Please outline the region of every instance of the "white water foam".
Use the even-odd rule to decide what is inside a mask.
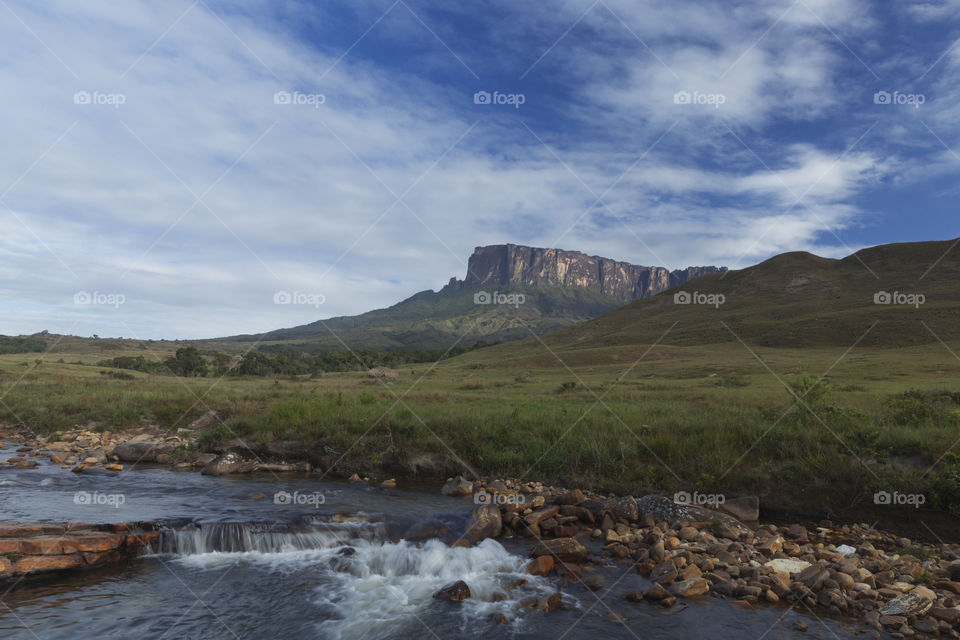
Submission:
[[[428,608],[438,607],[462,618],[463,626],[489,619],[501,612],[514,627],[520,624],[520,600],[531,596],[542,597],[555,590],[546,579],[530,576],[523,571],[528,560],[509,552],[495,540],[489,539],[472,548],[450,547],[436,539],[419,545],[405,541],[393,542],[356,538],[356,527],[345,527],[342,531],[319,531],[314,534],[269,533],[270,543],[242,534],[233,545],[247,544],[244,550],[226,552],[213,549],[210,533],[184,532],[176,539],[180,554],[176,562],[196,569],[213,569],[234,563],[239,559],[281,574],[307,571],[316,576],[316,593],[309,600],[318,607],[318,630],[324,638],[339,640],[377,639],[402,635],[420,636],[429,633],[422,623],[430,624]],[[470,598],[458,604],[437,601],[432,597],[440,588],[458,580],[466,582],[471,592]],[[522,579],[528,582],[525,586],[509,589]],[[497,591],[507,598],[494,603]],[[300,536],[286,543],[284,536]]]

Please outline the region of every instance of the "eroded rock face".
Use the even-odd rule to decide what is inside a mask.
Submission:
[[[531,285],[536,286],[577,286],[591,289],[626,302],[653,295],[704,274],[722,272],[726,268],[708,267],[692,267],[671,272],[664,268],[640,266],[576,252],[506,244],[477,247],[468,262],[468,272],[463,286]]]

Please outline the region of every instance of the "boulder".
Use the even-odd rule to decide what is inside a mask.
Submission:
[[[478,505],[474,511],[466,529],[465,536],[472,544],[476,544],[487,538],[499,536],[502,526],[501,515],[498,506],[488,504]]]
[[[461,602],[470,597],[471,593],[469,587],[464,581],[460,580],[450,584],[446,585],[433,595],[434,599],[452,602]]]
[[[465,479],[461,476],[457,476],[446,483],[442,489],[442,495],[457,497],[469,495],[473,494],[473,483]]]
[[[540,540],[531,550],[530,554],[533,558],[545,555],[550,555],[563,562],[582,563],[586,561],[587,557],[587,549],[578,541],[573,538],[557,538],[548,540]]]
[[[669,588],[668,593],[680,597],[692,597],[705,594],[709,591],[709,586],[706,580],[701,577],[679,581],[673,584]]]
[[[924,615],[932,608],[934,602],[922,594],[918,595],[912,591],[903,594],[883,604],[879,609],[881,616],[901,616],[912,617]]]
[[[111,455],[115,457],[121,462],[156,462],[158,455],[169,453],[174,448],[171,444],[147,441],[130,441],[119,445],[113,449]]]
[[[201,474],[206,475],[226,475],[236,473],[240,470],[243,461],[239,455],[232,452],[228,452],[218,457],[202,468]]]

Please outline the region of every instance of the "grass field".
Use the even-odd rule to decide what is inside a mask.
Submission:
[[[478,350],[436,365],[418,365],[399,370],[396,380],[374,380],[361,373],[329,374],[319,378],[181,378],[124,371],[125,380],[90,364],[104,357],[88,345],[85,352],[0,356],[0,420],[48,434],[86,422],[113,431],[149,425],[162,433],[186,426],[209,408],[217,410],[225,421],[202,436],[210,447],[240,438],[250,444],[282,440],[303,442],[304,450],[325,445],[343,455],[339,471],[389,475],[384,461],[420,455],[442,460],[452,467],[461,461],[480,474],[518,477],[629,492],[695,490],[706,493],[757,494],[770,506],[828,514],[871,506],[874,491],[925,492],[944,509],[960,504],[959,472],[947,454],[960,436],[959,362],[943,344],[894,349],[792,349],[750,348],[737,342],[705,346],[644,346],[566,349],[558,355],[534,338],[527,341]],[[826,371],[829,388],[817,388],[803,400],[813,411],[797,407],[788,386],[803,394],[805,376],[819,377]]]

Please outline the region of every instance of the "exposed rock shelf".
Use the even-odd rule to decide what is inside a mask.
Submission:
[[[114,524],[101,525],[78,523],[52,524],[48,523],[26,524],[0,524],[0,579],[8,580],[54,572],[94,568],[126,560],[141,553],[160,538],[161,534],[152,523]]]

